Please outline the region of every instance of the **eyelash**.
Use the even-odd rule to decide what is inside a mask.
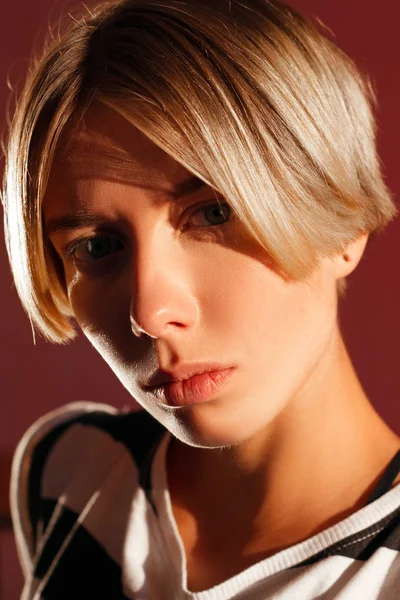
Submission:
[[[196,215],[207,209],[215,206],[221,209],[221,213],[224,207],[228,207],[229,209],[227,220],[220,224],[201,226],[187,227],[187,222],[181,227],[181,231],[184,231],[188,229],[205,229],[222,227],[233,220],[232,210],[229,204],[225,202],[212,202],[214,203],[209,203],[197,209],[189,216],[188,221]],[[71,259],[79,260],[74,255],[75,252],[88,241],[95,240],[101,237],[109,237],[114,240],[116,240],[116,238],[112,236],[107,231],[99,232],[97,234],[81,238],[74,241],[69,244],[62,250],[66,260]],[[103,259],[91,259],[93,263],[98,263]],[[103,258],[107,258],[110,256],[108,255]]]

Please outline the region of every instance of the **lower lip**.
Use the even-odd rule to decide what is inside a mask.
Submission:
[[[169,405],[176,406],[185,406],[200,403],[208,400],[221,390],[222,386],[229,378],[233,371],[233,368],[206,373],[193,376],[186,380],[166,383],[158,387],[154,390],[159,397],[166,400]]]

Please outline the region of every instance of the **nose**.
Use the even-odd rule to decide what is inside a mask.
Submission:
[[[190,288],[190,275],[188,271],[188,262],[185,258],[184,251],[176,240],[171,239],[167,240],[155,235],[151,241],[147,240],[146,245],[138,241],[131,268],[131,286],[130,319],[131,329],[134,335],[138,337],[145,335],[153,339],[161,338],[180,329],[191,329],[197,324],[199,316],[199,308],[196,298]]]

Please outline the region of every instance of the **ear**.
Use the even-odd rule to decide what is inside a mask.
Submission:
[[[350,242],[348,244],[342,252],[338,254],[333,258],[335,274],[337,279],[340,279],[345,277],[355,270],[363,255],[369,236],[366,232],[359,236]]]

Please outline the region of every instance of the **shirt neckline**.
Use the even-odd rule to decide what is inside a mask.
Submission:
[[[169,555],[174,571],[177,588],[180,592],[184,592],[187,600],[208,600],[210,592],[217,593],[219,598],[239,593],[247,589],[250,581],[257,581],[271,576],[305,561],[322,552],[332,545],[342,541],[375,524],[400,508],[400,482],[385,493],[341,521],[317,534],[277,553],[249,567],[225,581],[207,590],[199,592],[191,592],[187,587],[187,564],[185,551],[172,510],[172,505],[167,483],[166,461],[168,446],[172,439],[172,434],[166,430],[155,453],[151,468],[151,484],[153,500],[157,509],[160,529],[169,550]]]

